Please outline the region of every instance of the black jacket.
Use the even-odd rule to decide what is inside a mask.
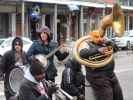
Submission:
[[[14,91],[12,91],[12,90],[9,83],[9,77],[12,70],[13,69],[16,67],[19,67],[19,65],[26,65],[28,64],[28,60],[26,54],[23,50],[23,42],[21,38],[20,37],[16,37],[12,42],[11,50],[10,50],[6,52],[5,53],[2,57],[0,64],[0,69],[2,73],[4,76],[4,90],[6,99],[8,99],[12,96],[15,95]],[[15,50],[16,42],[18,46],[19,45],[21,48],[20,52],[21,52],[19,56],[16,52],[16,48]]]
[[[81,65],[77,62],[75,60],[71,60],[69,59],[65,65],[65,68],[62,74],[62,77],[61,88],[68,93],[73,96],[79,96],[79,95],[84,93],[84,88],[81,87],[83,86],[85,81],[84,79],[85,79],[81,71]]]
[[[8,89],[9,82],[8,84],[9,80],[9,75],[12,69],[18,66],[15,66],[15,51],[11,50],[7,52],[3,55],[3,56],[0,63],[0,68],[3,74],[5,74],[4,83],[5,91],[9,91],[9,87]],[[28,64],[27,57],[24,51],[22,54],[22,59],[23,65],[24,65]]]
[[[92,68],[88,66],[86,66],[87,73],[86,73],[88,77],[92,76],[109,75],[113,74],[115,63],[113,58],[109,63],[102,67],[93,69],[94,68]],[[99,48],[107,46],[108,44],[111,45],[108,43],[103,44],[99,45],[101,44],[98,45],[90,42],[91,43],[87,43],[88,45],[89,46],[83,49],[81,49],[80,53],[80,57],[83,58],[87,59],[91,56],[95,56],[93,55],[98,54],[100,53],[98,50]],[[113,49],[116,53],[116,49],[114,48]],[[111,43],[112,47],[113,47],[113,46]]]
[[[5,73],[5,74],[9,72],[12,68],[13,67],[15,66],[15,51],[11,50],[9,51],[7,51],[3,56],[0,63],[0,67],[3,73]],[[24,65],[28,64],[28,60],[25,52],[22,52],[22,59],[23,65]]]
[[[26,79],[24,79],[23,83],[21,85],[19,90],[19,94],[17,98],[19,99],[17,100],[50,100],[47,96],[43,95],[42,95],[37,91],[36,87],[37,89],[36,85],[37,87],[37,84],[30,81]]]

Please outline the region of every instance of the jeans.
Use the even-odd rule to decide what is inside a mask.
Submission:
[[[123,100],[123,96],[121,88],[118,80],[115,74],[113,72],[113,75],[109,75],[95,76],[87,76],[86,78],[88,82],[90,82],[91,85],[94,91],[94,95],[96,96],[96,100]]]

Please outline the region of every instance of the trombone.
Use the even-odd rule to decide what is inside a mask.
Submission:
[[[59,87],[58,86],[56,93],[52,95],[52,100],[56,100],[55,97],[56,99],[56,94],[62,93],[62,94],[71,100],[74,100],[74,98],[69,94]],[[42,79],[42,83],[45,88],[47,86],[45,86],[46,84],[49,88],[50,86],[50,84],[54,84],[56,87],[56,84],[54,82],[50,81],[48,81],[44,79],[43,81]],[[61,97],[60,96],[60,98],[61,98]]]

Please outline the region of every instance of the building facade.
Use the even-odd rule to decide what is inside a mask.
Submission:
[[[111,12],[113,0],[102,0],[56,0],[52,1],[48,0],[2,0],[0,2],[0,37],[5,37],[19,35],[26,36],[31,38],[32,30],[32,26],[33,24],[30,19],[29,10],[35,4],[39,4],[40,10],[40,18],[35,27],[37,29],[42,26],[46,25],[50,28],[52,33],[53,33],[53,40],[57,41],[61,34],[67,40],[75,40],[78,38],[87,34],[91,31],[97,28],[101,18]],[[133,28],[133,3],[129,0],[120,0],[120,4],[122,5],[122,9],[124,10],[125,20],[125,30],[132,30]],[[112,36],[109,34],[112,34],[112,30],[110,27],[107,31],[107,36]]]

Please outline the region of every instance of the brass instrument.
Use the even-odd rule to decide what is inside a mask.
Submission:
[[[104,16],[100,23],[99,28],[98,26],[98,30],[102,37],[103,36],[105,35],[105,31],[107,27],[112,26],[113,30],[119,38],[120,37],[123,35],[125,27],[124,20],[124,14],[120,6],[116,3],[116,5],[115,3],[112,9],[112,13],[106,16]]]
[[[59,100],[66,100],[64,97],[64,96],[70,99],[70,100],[74,100],[74,97],[69,94],[65,91],[59,87],[58,87],[57,91],[52,95],[52,100],[58,100],[59,97]],[[54,82],[45,80],[44,78],[42,81],[43,86],[45,87],[46,83],[47,84],[49,88],[50,84],[56,84]]]
[[[112,9],[112,13],[104,17],[103,18],[100,22],[100,24],[97,30],[94,30],[98,32],[99,32],[101,37],[103,37],[105,35],[105,31],[107,27],[112,26],[113,30],[116,34],[116,35],[120,37],[121,36],[123,35],[124,31],[125,24],[124,23],[124,16],[123,12],[121,8],[118,4],[114,4]],[[86,42],[87,41],[91,41],[91,39],[89,35],[82,37],[76,41],[73,51],[74,56],[76,60],[80,62],[82,64],[87,66],[88,67],[95,68],[104,67],[104,65],[105,65],[111,61],[113,57],[113,49],[110,49],[108,53],[105,53],[108,55],[97,55],[99,56],[95,55],[97,56],[94,55],[94,58],[92,57],[88,59],[84,59],[80,57],[79,52],[81,48],[82,50],[82,44],[83,46]],[[99,59],[101,60],[96,60]]]

